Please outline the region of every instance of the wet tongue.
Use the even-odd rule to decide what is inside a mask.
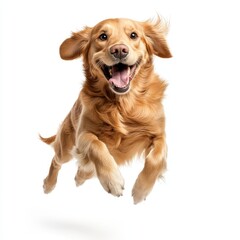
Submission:
[[[130,69],[127,65],[125,66],[113,66],[112,69],[112,77],[109,81],[115,85],[117,87],[122,88],[126,86],[129,82],[129,77]]]

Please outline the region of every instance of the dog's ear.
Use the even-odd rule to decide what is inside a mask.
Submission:
[[[79,57],[85,52],[89,42],[92,28],[88,27],[86,27],[83,30],[75,33],[72,33],[72,36],[64,41],[61,45],[60,48],[60,55],[62,59],[67,60],[71,60]]]
[[[167,33],[168,28],[167,24],[160,19],[160,17],[159,16],[155,22],[154,22],[150,20],[143,22],[143,26],[144,32],[153,52],[153,54],[163,58],[168,58],[172,57],[172,56],[166,41],[165,36]]]

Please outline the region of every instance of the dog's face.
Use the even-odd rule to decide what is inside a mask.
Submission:
[[[60,54],[63,59],[70,60],[78,57],[82,55],[83,57],[86,74],[90,74],[91,78],[97,79],[99,85],[109,85],[111,90],[117,94],[126,94],[131,88],[131,83],[141,71],[144,71],[144,67],[151,61],[153,54],[165,58],[172,57],[164,37],[166,30],[166,26],[160,22],[160,18],[155,24],[149,21],[143,22],[139,22],[128,19],[108,19],[99,23],[93,28],[86,27],[84,30],[73,34],[71,38],[65,40],[60,47]]]

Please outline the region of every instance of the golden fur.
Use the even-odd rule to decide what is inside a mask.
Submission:
[[[166,83],[159,78],[154,72],[153,65],[153,55],[165,58],[172,57],[165,39],[166,25],[159,19],[155,22],[150,21],[139,22],[128,19],[108,19],[98,23],[94,28],[86,27],[81,31],[73,33],[71,37],[65,40],[60,47],[60,56],[67,61],[82,56],[86,80],[77,100],[61,125],[56,135],[49,138],[40,138],[45,142],[52,145],[55,152],[48,175],[44,181],[44,190],[47,194],[56,186],[58,172],[62,164],[67,162],[74,157],[78,159],[78,169],[75,179],[77,187],[86,180],[96,175],[105,190],[115,196],[121,196],[124,188],[124,180],[119,170],[118,166],[130,161],[134,156],[143,154],[145,158],[145,164],[133,187],[132,193],[135,204],[144,200],[151,190],[156,180],[161,177],[166,167],[165,118],[162,103]]]

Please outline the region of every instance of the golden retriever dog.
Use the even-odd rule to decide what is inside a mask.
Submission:
[[[78,161],[78,168],[75,178],[76,186],[82,185],[87,179],[97,176],[103,188],[114,196],[121,196],[124,188],[124,180],[119,169],[120,165],[130,161],[135,155],[144,156],[145,160],[143,169],[138,176],[132,190],[133,199],[135,204],[145,200],[152,189],[157,179],[162,176],[166,168],[166,161],[167,149],[165,135],[165,119],[162,101],[167,84],[154,72],[153,55],[164,58],[170,58],[171,54],[165,39],[167,24],[158,17],[154,22],[150,20],[141,22],[120,18],[103,20],[94,27],[86,27],[81,31],[73,33],[71,37],[65,40],[60,47],[60,57],[65,60],[70,60],[82,57],[85,76],[85,82],[77,100],[61,125],[56,135],[49,138],[40,137],[42,141],[53,146],[55,154],[52,160],[48,175],[44,181],[44,193],[50,193],[56,185],[58,173],[62,165],[75,157]]]

